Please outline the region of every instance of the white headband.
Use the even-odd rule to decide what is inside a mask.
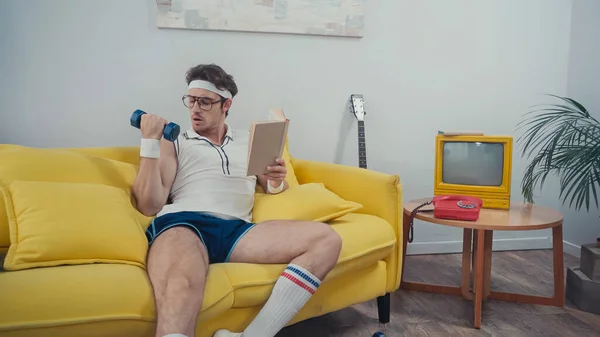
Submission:
[[[232,96],[229,90],[221,90],[216,87],[213,83],[207,81],[201,80],[194,80],[189,83],[188,89],[205,89],[220,95],[231,100]]]

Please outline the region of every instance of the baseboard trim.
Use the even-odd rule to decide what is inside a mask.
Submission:
[[[551,237],[535,237],[531,238],[493,239],[493,251],[522,250],[547,249],[552,249],[552,244]],[[416,242],[408,244],[407,249],[407,255],[443,254],[462,253],[462,241],[442,241],[438,242]],[[580,259],[581,245],[576,245],[567,241],[563,241],[563,252]]]
[[[493,239],[493,251],[522,250],[547,249],[551,249],[552,247],[551,237],[534,237],[530,238]],[[443,241],[439,242],[414,242],[407,245],[407,255],[441,254],[458,253],[462,253],[463,241]]]
[[[576,245],[566,241],[563,241],[563,252],[570,255],[575,257],[580,258],[581,250],[581,246]]]

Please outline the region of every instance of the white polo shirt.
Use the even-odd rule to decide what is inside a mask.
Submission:
[[[221,146],[212,143],[208,138],[201,136],[191,129],[180,135],[175,142],[178,164],[176,176],[170,194],[171,203],[164,206],[157,216],[183,211],[199,211],[210,212],[224,218],[237,218],[252,222],[252,212],[256,182],[256,176],[246,176],[248,150],[249,132],[234,130],[227,125],[227,133]]]

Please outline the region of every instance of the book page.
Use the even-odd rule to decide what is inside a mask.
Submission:
[[[268,119],[271,121],[283,121],[287,120],[283,111],[281,108],[273,108],[269,110],[269,112]]]

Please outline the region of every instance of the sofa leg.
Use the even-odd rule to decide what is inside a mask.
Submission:
[[[378,313],[380,323],[387,324],[390,320],[390,312],[391,308],[390,297],[390,293],[388,293],[383,296],[381,296],[377,298]]]

